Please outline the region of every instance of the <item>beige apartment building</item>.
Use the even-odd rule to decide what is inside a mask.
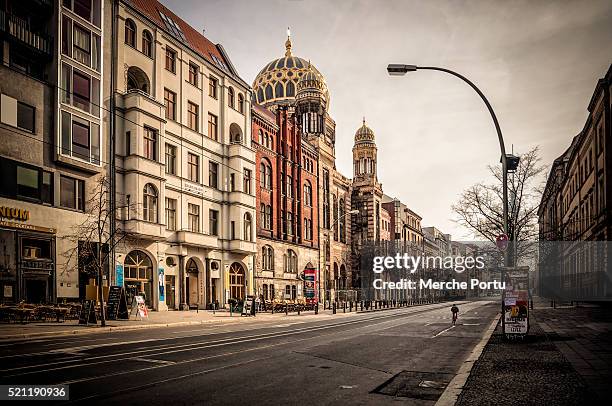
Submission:
[[[210,306],[212,302],[223,306],[233,299],[239,300],[252,293],[255,256],[255,153],[251,146],[251,92],[248,84],[239,77],[223,47],[213,43],[155,0],[119,1],[117,20],[115,77],[116,87],[117,200],[127,206],[119,215],[119,227],[127,233],[125,244],[118,248],[113,275],[114,283],[125,286],[129,295],[142,294],[150,307],[160,310]]]

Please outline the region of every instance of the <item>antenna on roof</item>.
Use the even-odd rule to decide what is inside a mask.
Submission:
[[[205,30],[206,32],[205,28],[202,28],[202,34],[205,35]]]

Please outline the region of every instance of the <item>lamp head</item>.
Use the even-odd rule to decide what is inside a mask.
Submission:
[[[389,75],[397,76],[401,76],[409,72],[418,70],[416,65],[396,64],[389,64],[387,68]]]

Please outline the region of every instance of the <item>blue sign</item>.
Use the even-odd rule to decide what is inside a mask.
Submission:
[[[159,294],[159,300],[163,302],[165,299],[165,291],[164,293],[165,284],[164,269],[160,267],[158,271]]]
[[[122,287],[124,286],[124,270],[123,265],[119,264],[117,264],[116,267],[116,285]]]

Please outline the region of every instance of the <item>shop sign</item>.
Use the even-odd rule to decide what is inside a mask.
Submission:
[[[30,217],[30,213],[29,210],[19,208],[0,206],[0,218],[6,218],[4,219],[23,221],[28,221]]]
[[[124,285],[124,269],[122,264],[117,264],[116,267],[116,273],[115,271],[116,277],[116,282],[117,286],[123,287]]]
[[[51,228],[36,226],[29,224],[19,223],[2,220],[0,218],[0,227],[4,227],[22,230],[31,231],[35,231],[49,233],[54,233],[57,231],[53,228]]]
[[[24,268],[38,270],[42,270],[49,271],[53,270],[53,263],[51,262],[44,261],[22,260],[21,263],[21,267]]]

